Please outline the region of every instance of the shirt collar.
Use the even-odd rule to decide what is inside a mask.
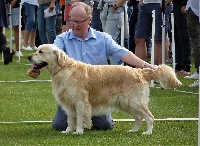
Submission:
[[[89,40],[91,38],[97,39],[93,28],[89,27],[89,31],[85,39],[85,40]],[[69,39],[76,39],[80,40],[80,37],[76,36],[73,32],[71,28],[69,31],[70,35],[69,33]]]

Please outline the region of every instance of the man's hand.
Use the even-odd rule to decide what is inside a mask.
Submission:
[[[117,7],[115,3],[110,9],[112,13],[116,13],[116,11],[118,7]]]
[[[186,6],[182,6],[181,8],[181,12],[184,16],[186,13]]]
[[[145,68],[149,68],[154,69],[154,70],[158,68],[158,66],[157,65],[153,65],[148,63],[146,63]]]
[[[56,1],[52,0],[49,7],[49,12],[52,12],[55,7],[55,2]]]

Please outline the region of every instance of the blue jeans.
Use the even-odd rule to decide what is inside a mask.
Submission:
[[[101,130],[108,130],[112,129],[114,125],[112,117],[110,113],[107,114],[102,116],[93,116],[91,120],[93,125],[92,129]],[[66,130],[67,126],[68,126],[67,122],[67,118],[68,118],[66,114],[60,105],[58,105],[57,111],[56,113],[53,121],[52,124],[53,129],[58,130]]]
[[[44,10],[46,10],[49,6],[49,4],[41,4],[40,6],[39,4],[38,11],[38,29],[41,42],[41,44],[53,44],[56,37],[56,18],[57,16],[55,15],[50,17],[44,18]],[[49,37],[49,41],[48,39]]]
[[[24,4],[26,16],[26,21],[25,30],[31,31],[35,31],[36,30],[37,20],[37,5],[33,5],[25,2]]]

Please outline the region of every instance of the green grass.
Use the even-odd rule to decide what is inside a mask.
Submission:
[[[105,131],[100,131],[86,130],[83,135],[64,135],[57,131],[52,130],[51,122],[37,123],[26,123],[4,124],[0,123],[0,145],[4,146],[18,145],[73,145],[119,145],[119,146],[142,145],[197,145],[198,137],[198,121],[155,121],[154,124],[153,134],[149,136],[144,136],[140,134],[146,130],[146,123],[143,121],[141,127],[137,133],[127,133],[133,126],[134,122],[115,122],[115,126],[113,130]],[[18,58],[14,56],[13,62],[8,65],[4,65],[2,60],[0,63],[0,81],[18,81],[16,82],[0,82],[0,122],[38,121],[52,121],[53,118],[56,111],[57,104],[52,94],[51,82],[19,82],[26,80],[34,80],[26,75],[27,71],[31,66],[27,60],[27,55],[32,51],[23,51],[23,56],[21,59],[20,63],[16,62]],[[159,88],[151,88],[149,106],[150,110],[156,119],[163,118],[198,118],[198,103],[199,95],[190,93],[191,92],[196,93],[200,92],[198,88],[188,88],[188,85],[195,81],[191,80],[186,80],[181,77],[178,78],[183,82],[183,86],[178,89],[179,91],[169,90],[163,90]],[[113,118],[116,119],[131,118],[129,115],[121,113],[113,112]],[[43,71],[38,80],[49,80],[50,77],[47,71]],[[180,91],[186,91],[187,92],[178,92]]]

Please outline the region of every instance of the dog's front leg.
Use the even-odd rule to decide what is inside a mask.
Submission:
[[[79,102],[79,103],[76,104],[76,109],[77,119],[77,123],[76,132],[73,132],[73,134],[83,134],[84,128],[84,123],[83,125],[84,121],[84,115],[83,117],[84,109],[84,103]]]
[[[63,131],[61,132],[65,134],[72,133],[75,129],[76,119],[75,115],[77,115],[72,111],[74,110],[68,110],[67,117],[68,115],[67,124],[68,122],[68,126],[66,130],[67,131]]]

